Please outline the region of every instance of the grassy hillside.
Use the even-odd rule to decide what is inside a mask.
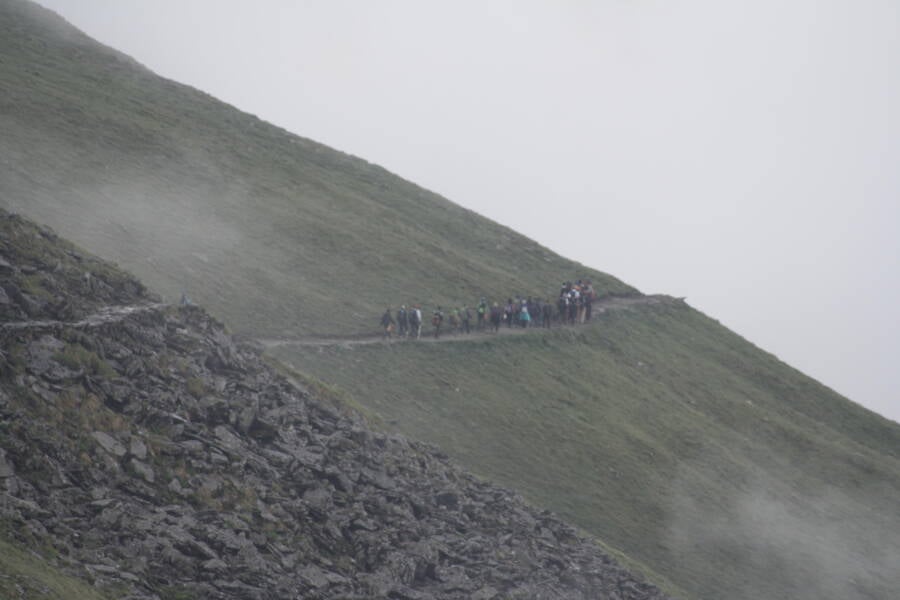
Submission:
[[[3,541],[3,533],[0,527],[0,597],[11,600],[105,600],[109,598],[82,581],[61,573],[55,568],[51,567],[45,559],[40,556]]]
[[[286,132],[190,88],[159,78],[128,58],[85,37],[51,13],[22,0],[0,2],[0,146],[4,175],[0,180],[0,205],[54,227],[60,234],[118,262],[168,298],[178,298],[182,290],[243,332],[350,333],[372,329],[386,305],[420,301],[424,305],[473,302],[483,293],[548,294],[563,278],[592,277],[601,291],[627,292],[632,289],[619,281],[565,259],[522,236],[366,162]]]
[[[824,388],[684,305],[674,304],[609,313],[595,328],[451,344],[279,351],[296,369],[339,386],[389,427],[437,443],[471,469],[521,490],[536,502],[556,510],[700,598],[893,598],[898,582],[900,428]],[[171,300],[186,291],[241,333],[253,335],[342,334],[373,329],[385,304],[470,302],[482,294],[548,294],[563,279],[591,276],[600,292],[633,292],[620,281],[563,258],[525,238],[368,163],[278,129],[195,90],[159,78],[121,54],[93,42],[50,13],[22,0],[0,0],[0,207],[23,212],[105,258],[116,260]]]
[[[465,342],[322,348],[281,347],[276,354],[287,362],[325,380],[337,382],[386,426],[434,443],[484,476],[519,488],[534,502],[549,507],[660,572],[697,598],[891,598],[900,586],[900,515],[896,512],[900,481],[900,427],[850,402],[789,367],[682,303],[674,302],[609,312],[593,327]]]

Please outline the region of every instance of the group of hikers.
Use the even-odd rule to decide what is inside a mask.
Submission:
[[[433,329],[433,335],[436,339],[444,332],[468,334],[473,330],[478,331],[488,330],[497,333],[504,324],[508,327],[537,327],[550,328],[555,320],[559,325],[583,323],[591,320],[593,303],[597,295],[590,280],[563,283],[555,303],[531,297],[509,297],[505,303],[491,302],[482,297],[472,309],[467,305],[445,311],[440,305],[432,313],[430,322]],[[423,315],[420,304],[407,306],[402,304],[395,314],[389,306],[382,316],[380,322],[385,339],[391,339],[396,333],[397,337],[419,339],[422,333]]]

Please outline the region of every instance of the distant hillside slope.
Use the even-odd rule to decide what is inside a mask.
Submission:
[[[386,305],[417,301],[427,305],[472,302],[484,293],[548,294],[562,278],[592,277],[602,292],[634,291],[614,278],[566,260],[526,238],[369,163],[286,132],[189,87],[160,78],[123,55],[94,42],[50,12],[23,0],[0,2],[0,154],[4,176],[0,178],[0,206],[26,214],[104,256],[112,256],[155,289],[174,299],[184,291],[243,332],[357,332],[371,329]]]

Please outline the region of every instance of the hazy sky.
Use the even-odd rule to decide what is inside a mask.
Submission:
[[[856,401],[900,422],[900,3],[895,0],[669,0],[421,1],[39,0],[94,37],[130,55],[163,76],[192,85],[289,130],[369,160],[517,230],[567,256],[613,274],[647,292],[687,296],[689,302],[762,347]]]

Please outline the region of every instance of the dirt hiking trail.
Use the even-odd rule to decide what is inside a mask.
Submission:
[[[451,343],[492,339],[498,336],[504,337],[524,335],[545,330],[540,327],[521,328],[502,325],[497,333],[492,332],[489,327],[481,332],[473,329],[470,334],[448,331],[435,338],[430,324],[423,324],[421,338],[417,340],[412,337],[387,339],[380,333],[334,336],[314,336],[275,338],[259,338],[248,336],[235,336],[238,341],[254,343],[265,349],[289,346],[310,347],[350,347],[366,345],[404,343]],[[166,309],[176,305],[163,303],[146,304],[105,307],[98,312],[76,321],[43,320],[0,322],[0,332],[8,333],[27,329],[92,328],[123,320],[132,315]],[[626,310],[643,305],[657,305],[677,303],[684,300],[660,295],[647,296],[609,297],[596,301],[593,306],[594,316],[613,310]],[[551,328],[558,329],[561,325],[556,321]]]

